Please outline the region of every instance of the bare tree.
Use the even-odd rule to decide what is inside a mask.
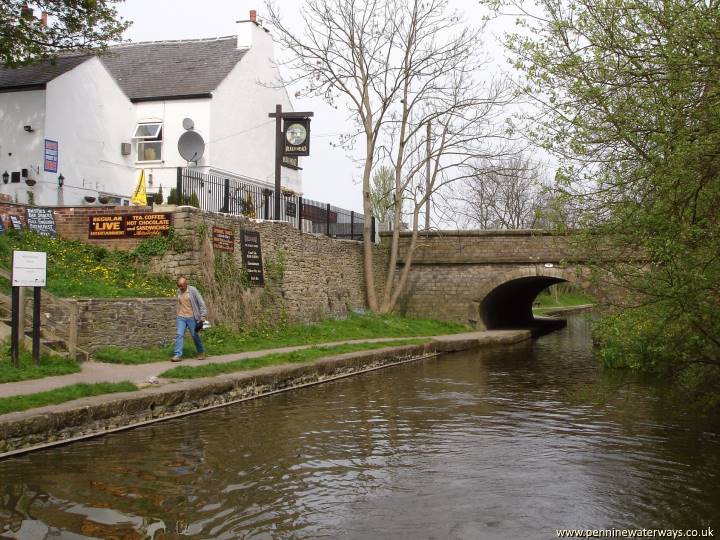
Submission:
[[[533,163],[526,155],[520,154],[499,160],[496,165],[478,164],[475,173],[453,192],[445,204],[446,211],[452,211],[461,219],[463,225],[483,229],[523,229],[547,226],[550,222],[551,200],[548,186],[541,179],[541,168]]]
[[[372,213],[371,174],[378,159],[390,163],[394,172],[393,209],[393,233],[387,270],[381,294],[376,293],[370,219],[364,221],[364,261],[368,308],[383,313],[392,311],[406,282],[417,241],[419,215],[427,198],[444,185],[470,175],[474,159],[489,159],[498,153],[497,143],[503,139],[498,120],[502,107],[509,99],[508,87],[500,83],[483,83],[476,79],[482,65],[479,31],[460,24],[458,15],[447,12],[447,0],[308,0],[301,11],[305,30],[299,35],[284,24],[276,7],[268,3],[269,20],[280,43],[292,55],[288,65],[295,81],[304,81],[308,95],[320,96],[333,105],[347,105],[352,126],[345,138],[365,142],[362,162],[363,208],[366,216]],[[400,231],[404,205],[408,209],[412,235],[401,272],[396,276]],[[432,139],[428,153],[427,124],[432,128]],[[428,179],[425,172],[429,160],[431,165]]]

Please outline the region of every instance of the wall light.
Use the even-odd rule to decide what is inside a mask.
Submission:
[[[6,171],[2,174],[2,177],[3,183],[7,184],[9,181],[9,174],[6,169]]]
[[[64,177],[62,174],[59,174],[58,179],[58,185],[59,187],[63,187],[65,178]]]

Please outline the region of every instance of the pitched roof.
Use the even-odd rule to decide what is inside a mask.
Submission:
[[[131,101],[140,101],[167,98],[177,98],[208,95],[216,88],[243,56],[247,50],[236,50],[236,37],[228,37],[198,40],[153,42],[138,43],[113,47],[100,57],[105,66]]]
[[[60,75],[72,69],[89,58],[89,54],[77,54],[73,55],[64,55],[56,59],[55,62],[45,61],[36,64],[12,68],[0,66],[0,91],[40,89],[45,87],[46,83]]]
[[[236,49],[236,36],[194,40],[146,42],[126,44],[111,47],[99,57],[125,94],[132,102],[209,96],[245,54],[246,49],[240,50]],[[0,91],[22,89],[34,86],[42,88],[47,82],[71,69],[89,57],[85,56],[61,56],[54,66],[46,62],[14,69],[2,68],[0,72]]]

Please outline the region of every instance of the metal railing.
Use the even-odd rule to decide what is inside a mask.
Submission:
[[[298,196],[293,193],[280,191],[280,216],[274,216],[274,189],[219,175],[203,173],[186,168],[178,167],[176,191],[178,203],[196,205],[203,211],[241,215],[258,219],[287,221],[300,230],[311,233],[322,234],[338,239],[363,240],[364,215],[359,213]],[[371,220],[371,238],[375,238],[375,218]]]

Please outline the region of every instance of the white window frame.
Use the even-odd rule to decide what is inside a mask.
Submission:
[[[136,128],[132,138],[135,139],[156,139],[159,135],[161,131],[163,126],[163,122],[139,122],[136,126]],[[138,131],[144,126],[154,126],[156,129],[152,135],[138,135]]]
[[[138,122],[133,137],[135,142],[136,154],[136,163],[159,163],[163,162],[162,156],[163,154],[163,122],[159,121],[150,121],[146,122]],[[145,146],[158,145],[159,155],[156,159],[150,160],[143,159],[145,154]],[[145,126],[153,126],[156,128],[150,135],[138,135],[138,131]]]

